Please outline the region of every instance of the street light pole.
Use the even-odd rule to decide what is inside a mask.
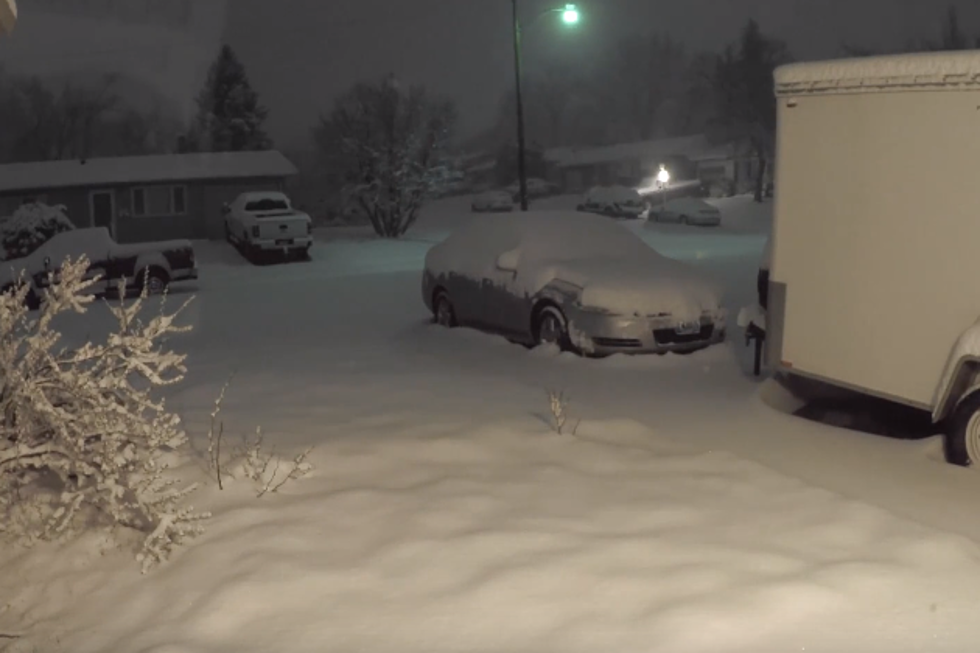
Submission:
[[[518,172],[519,194],[521,211],[528,211],[526,163],[526,147],[524,117],[522,94],[522,57],[521,30],[518,7],[518,0],[512,0],[515,70],[518,154]]]

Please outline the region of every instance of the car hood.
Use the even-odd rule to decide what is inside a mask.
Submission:
[[[654,256],[644,260],[606,259],[568,261],[550,265],[554,280],[569,283],[581,288],[579,300],[583,307],[598,309],[621,315],[641,315],[645,316],[668,315],[686,321],[699,319],[704,313],[719,311],[721,303],[721,292],[718,286],[706,278],[696,269],[684,263],[667,258]]]

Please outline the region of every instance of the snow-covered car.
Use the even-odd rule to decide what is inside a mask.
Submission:
[[[599,186],[589,190],[576,208],[580,211],[596,213],[612,217],[635,218],[640,218],[646,209],[646,203],[637,190],[622,186]]]
[[[248,256],[255,256],[264,253],[281,253],[285,256],[300,254],[307,259],[313,242],[311,217],[305,213],[294,209],[288,197],[281,192],[245,192],[223,208],[226,239]]]
[[[566,211],[534,211],[509,215],[493,221],[475,221],[460,228],[428,252],[422,279],[422,298],[438,324],[448,327],[468,326],[500,334],[527,345],[550,344],[588,355],[690,352],[725,340],[726,317],[718,287],[689,265],[660,255],[625,227],[598,216]]]
[[[528,178],[526,182],[527,197],[531,199],[545,197],[558,193],[558,185],[539,178]],[[514,202],[520,202],[520,187],[519,181],[513,183],[505,189],[512,197]]]
[[[120,280],[124,279],[128,290],[143,290],[144,284],[149,294],[161,294],[174,282],[197,279],[198,273],[192,244],[188,239],[131,244],[118,244],[104,226],[71,230],[56,234],[27,256],[3,261],[0,266],[0,290],[7,292],[22,279],[31,286],[28,296],[28,305],[32,308],[39,306],[44,290],[49,284],[50,272],[56,277],[59,267],[69,257],[76,261],[83,255],[89,259],[90,265],[86,278],[101,278],[89,291],[99,295],[117,291]]]
[[[721,222],[721,211],[715,206],[701,199],[693,197],[685,197],[667,201],[665,207],[655,203],[650,206],[650,219],[656,222],[668,222],[698,226],[719,226]]]
[[[513,211],[514,207],[514,203],[510,194],[503,191],[490,191],[474,196],[472,201],[471,208],[473,212],[506,212]]]

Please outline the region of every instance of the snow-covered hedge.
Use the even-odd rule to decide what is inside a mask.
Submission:
[[[183,486],[169,474],[165,460],[179,454],[188,442],[178,416],[168,411],[156,392],[161,387],[179,382],[185,374],[185,356],[163,348],[169,335],[190,330],[174,323],[180,312],[161,312],[146,323],[138,318],[145,300],[109,305],[119,327],[102,342],[89,342],[78,348],[57,348],[61,336],[53,327],[53,320],[62,313],[83,313],[93,298],[84,292],[95,281],[83,279],[89,263],[84,259],[63,264],[59,281],[48,290],[40,316],[32,317],[24,306],[27,286],[0,296],[0,534],[12,539],[51,539],[70,536],[76,527],[101,524],[128,527],[145,533],[139,557],[144,569],[166,558],[173,548],[201,531],[201,520],[207,517],[182,504],[195,486]]]
[[[68,218],[66,207],[62,205],[50,206],[40,203],[27,203],[18,208],[13,215],[0,222],[0,256],[5,260],[27,256],[56,234],[76,228]]]

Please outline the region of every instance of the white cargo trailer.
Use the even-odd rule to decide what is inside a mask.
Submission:
[[[766,360],[773,369],[927,410],[946,433],[947,459],[958,464],[980,463],[980,126],[980,51],[864,58],[783,66],[776,73],[778,112],[775,210],[767,317]]]

